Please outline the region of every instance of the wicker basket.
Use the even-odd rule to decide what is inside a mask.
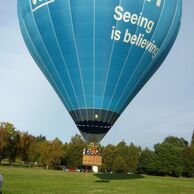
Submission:
[[[89,155],[83,155],[83,165],[86,166],[101,166],[102,164],[102,157],[101,156]]]

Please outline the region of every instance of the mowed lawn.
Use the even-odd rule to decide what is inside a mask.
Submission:
[[[69,173],[61,171],[48,170],[40,169],[16,168],[12,167],[4,167],[0,166],[0,172],[4,178],[3,194],[72,194],[76,193],[81,194],[97,194],[101,193],[108,194],[170,194],[194,194],[194,179],[179,178],[159,177],[148,176],[132,175],[105,174],[79,173]]]

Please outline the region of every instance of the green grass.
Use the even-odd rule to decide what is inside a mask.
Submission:
[[[3,194],[75,194],[73,193],[82,194],[102,194],[100,193],[109,194],[194,194],[194,179],[179,178],[159,177],[147,176],[133,175],[103,174],[81,173],[69,173],[61,171],[57,171],[40,169],[31,169],[8,167],[4,167],[0,166],[0,172],[4,176]]]

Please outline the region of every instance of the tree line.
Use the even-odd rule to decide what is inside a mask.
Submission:
[[[112,172],[125,173],[129,172],[133,173],[164,176],[173,176],[177,177],[181,176],[190,177],[194,177],[194,131],[190,142],[186,141],[185,139],[171,136],[165,138],[163,142],[155,144],[152,150],[147,148],[143,149],[139,146],[137,146],[132,143],[128,144],[124,141],[122,141],[116,145],[109,144],[105,146],[99,145],[99,151],[103,159],[103,163],[100,170],[103,172]],[[7,163],[11,165],[16,164],[24,166],[39,166],[47,168],[51,167],[56,169],[64,166],[68,168],[83,168],[82,163],[82,150],[88,146],[80,135],[76,135],[72,137],[69,143],[64,143],[57,138],[49,142],[44,136],[34,136],[26,132],[17,131],[12,123],[2,123],[0,125],[0,163],[4,164]]]

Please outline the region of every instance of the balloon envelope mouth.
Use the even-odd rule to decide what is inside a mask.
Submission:
[[[76,109],[78,110],[71,111],[70,114],[85,140],[88,142],[100,142],[102,139],[107,133],[111,128],[117,119],[118,119],[119,115],[118,113],[102,109]]]

